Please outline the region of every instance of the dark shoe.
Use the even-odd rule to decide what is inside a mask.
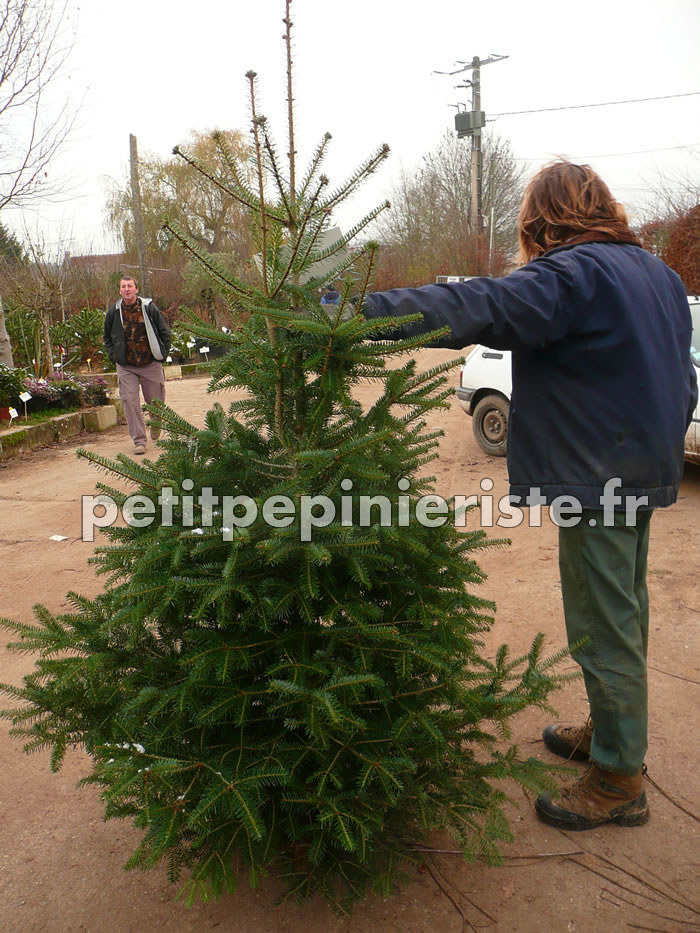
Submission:
[[[536,814],[546,823],[565,830],[588,830],[609,822],[628,827],[643,825],[648,821],[649,816],[641,769],[633,776],[604,771],[593,763],[582,777],[562,789],[559,804],[553,803],[549,794],[544,794],[538,797],[535,803]]]
[[[150,429],[150,436],[153,441],[156,441],[161,435],[161,427],[151,426]]]
[[[593,728],[590,716],[585,725],[581,727],[550,725],[543,732],[543,740],[545,744],[553,753],[569,760],[589,761]]]
[[[141,455],[145,454],[146,450],[146,449],[145,445],[141,444],[135,444],[134,449],[134,454],[137,455]]]

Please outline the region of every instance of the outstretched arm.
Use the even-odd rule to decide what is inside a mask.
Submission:
[[[514,349],[543,347],[561,338],[568,330],[575,303],[569,299],[575,287],[574,267],[565,253],[539,260],[500,279],[477,278],[468,282],[429,285],[418,288],[406,288],[368,294],[362,310],[368,319],[390,316],[399,317],[420,312],[424,320],[405,325],[394,333],[379,335],[377,339],[395,339],[415,336],[449,326],[452,334],[435,342],[435,346],[457,349],[475,343],[482,343],[498,349]]]

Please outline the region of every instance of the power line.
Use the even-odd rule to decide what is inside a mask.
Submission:
[[[634,103],[685,97],[699,95],[700,91],[678,94],[644,98],[638,99],[631,99],[579,105],[571,105],[559,107],[544,108],[509,112],[505,112],[494,114],[492,118],[513,115],[536,113],[589,108]]]
[[[591,159],[624,156],[674,150],[691,149],[700,146],[700,143],[694,143],[668,147],[652,148],[648,149],[613,153],[589,155],[581,155],[571,156],[571,160]],[[536,161],[543,156],[536,157],[520,157],[515,159],[515,161]]]
[[[590,159],[623,156],[638,154],[650,153],[662,151],[666,151],[686,149],[692,149],[700,145],[700,143],[692,143],[694,144],[689,144],[674,146],[649,149],[603,154],[579,156],[574,157],[578,159],[586,158]]]

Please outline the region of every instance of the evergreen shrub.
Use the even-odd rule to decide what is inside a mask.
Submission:
[[[0,362],[0,407],[15,407],[20,404],[19,400],[19,396],[24,390],[24,383],[27,376],[25,370],[18,368],[14,369]]]

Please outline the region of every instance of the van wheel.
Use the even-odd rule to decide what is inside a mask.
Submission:
[[[509,405],[503,397],[496,395],[489,395],[480,400],[473,411],[472,424],[474,436],[478,444],[485,453],[494,456],[502,456],[506,455],[507,445],[508,421]]]

